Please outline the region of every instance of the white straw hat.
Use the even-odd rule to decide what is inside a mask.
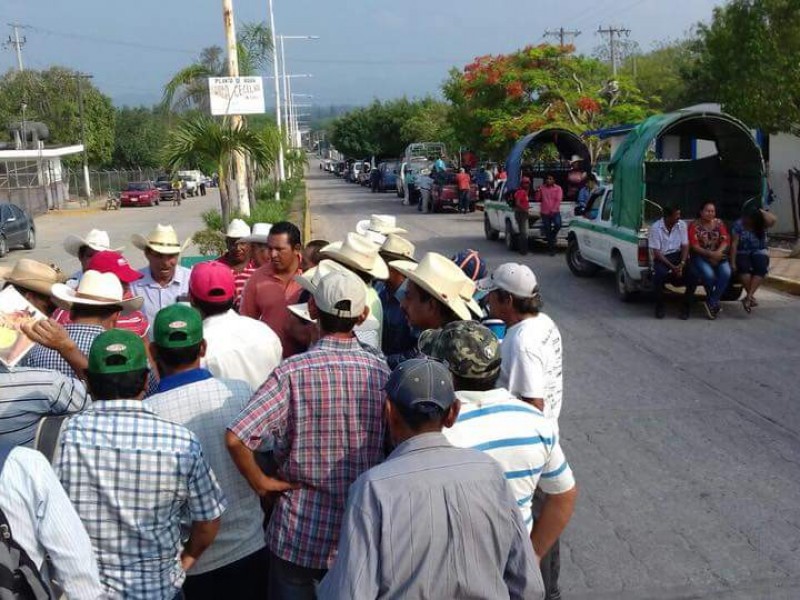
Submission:
[[[467,302],[463,299],[466,277],[458,266],[446,257],[437,253],[427,253],[417,265],[408,261],[392,261],[390,265],[413,282],[449,308],[459,317],[464,320],[471,320],[471,314]]]
[[[226,238],[236,238],[238,239],[247,237],[251,235],[251,230],[247,223],[241,219],[233,219],[229,224],[226,231]]]
[[[397,227],[397,220],[394,215],[378,214],[372,214],[369,219],[359,221],[356,225],[356,231],[364,236],[366,231],[372,231],[380,234],[387,235],[391,233],[407,233],[407,230]]]
[[[76,235],[70,235],[64,240],[63,245],[66,252],[73,256],[77,256],[81,247],[86,246],[98,252],[103,251],[110,251],[121,252],[125,247],[115,248],[111,248],[109,235],[105,230],[92,229],[84,238]]]
[[[391,260],[410,260],[416,262],[414,255],[416,249],[414,244],[399,235],[393,234],[389,234],[380,248],[379,253],[383,256],[388,254]]]
[[[335,260],[354,270],[363,272],[377,279],[387,279],[389,274],[387,265],[379,255],[379,246],[360,234],[350,232],[343,242],[335,242],[321,249],[321,255]]]
[[[148,248],[161,254],[180,254],[189,244],[192,239],[188,239],[182,244],[180,243],[176,232],[172,225],[167,225],[157,224],[155,228],[145,237],[139,234],[134,234],[131,238],[133,245],[142,251]]]
[[[73,289],[65,284],[55,284],[52,288],[52,295],[56,304],[61,308],[68,310],[74,305],[102,307],[111,306],[121,306],[124,311],[138,310],[143,305],[143,297],[136,297],[125,299],[122,284],[114,273],[102,273],[92,270],[88,270],[83,274],[77,289]]]
[[[242,238],[242,242],[253,243],[266,244],[270,232],[272,227],[272,223],[255,223],[252,228],[252,232],[246,237]]]

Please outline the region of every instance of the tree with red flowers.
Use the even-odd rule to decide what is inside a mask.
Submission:
[[[549,45],[527,47],[512,54],[479,57],[461,70],[453,69],[444,87],[444,94],[453,106],[450,115],[451,125],[463,143],[483,153],[502,159],[515,141],[527,134],[546,127],[562,127],[579,133],[608,126],[639,122],[648,115],[647,104],[634,84],[624,75],[613,81],[609,67],[597,59],[575,55],[574,48]],[[594,159],[602,152],[601,140],[589,138],[588,143]]]

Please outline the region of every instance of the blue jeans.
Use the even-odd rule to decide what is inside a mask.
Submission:
[[[325,575],[328,570],[313,569],[300,566],[283,560],[271,553],[269,569],[269,592],[267,597],[273,600],[316,600],[316,587]]]
[[[706,291],[709,304],[715,307],[719,306],[721,298],[727,288],[731,278],[731,271],[730,264],[725,260],[714,266],[702,257],[696,255],[691,258],[691,266],[695,275],[702,283]]]
[[[562,221],[560,213],[555,213],[547,215],[543,214],[541,216],[541,224],[542,232],[547,242],[548,248],[551,252],[555,250],[557,236],[562,226]]]
[[[469,190],[459,190],[458,194],[459,198],[459,210],[463,212],[468,212],[469,208]]]

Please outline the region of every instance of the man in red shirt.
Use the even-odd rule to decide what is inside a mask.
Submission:
[[[250,228],[242,219],[234,219],[228,226],[225,239],[227,252],[215,261],[229,267],[234,277],[235,288],[234,301],[234,310],[238,310],[241,302],[241,297],[245,285],[257,267],[251,259],[250,244],[244,240],[252,234]]]
[[[455,177],[455,181],[457,186],[459,200],[458,211],[460,213],[467,213],[469,208],[469,195],[471,183],[470,175],[466,172],[464,168],[460,168]]]
[[[529,198],[530,178],[523,177],[520,183],[520,187],[514,192],[513,199],[513,206],[515,219],[518,226],[518,237],[517,242],[518,250],[521,255],[527,255],[528,249],[528,235],[529,209],[530,203]]]
[[[557,236],[562,224],[560,211],[561,203],[563,199],[563,189],[555,183],[555,177],[551,174],[547,174],[544,185],[540,186],[536,193],[536,201],[541,202],[541,210],[542,232],[547,240],[549,255],[551,256],[555,255],[556,242]]]
[[[300,231],[294,224],[285,221],[273,224],[267,239],[267,243],[270,262],[255,270],[245,286],[242,296],[239,314],[261,320],[269,325],[281,340],[284,358],[294,355],[301,350],[290,334],[289,329],[291,318],[287,306],[298,303],[302,288],[293,278],[302,273],[301,264],[302,248]]]

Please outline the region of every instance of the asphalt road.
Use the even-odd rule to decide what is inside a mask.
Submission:
[[[760,292],[760,306],[748,317],[738,303],[726,303],[718,321],[707,321],[699,304],[688,322],[678,320],[676,303],[662,322],[653,318],[653,306],[646,299],[625,305],[616,298],[611,274],[581,280],[570,274],[562,253],[551,258],[540,250],[522,260],[534,269],[541,283],[546,312],[554,318],[564,337],[565,392],[560,422],[563,445],[580,485],[579,507],[562,540],[562,588],[567,599],[682,598],[790,599],[800,597],[800,413],[797,406],[800,327],[800,299],[767,290]],[[447,254],[469,247],[479,250],[492,266],[521,258],[506,251],[503,243],[484,240],[481,214],[420,214],[390,193],[378,195],[320,172],[312,159],[309,182],[314,236],[336,241],[354,228],[356,221],[377,212],[395,214],[420,253],[433,250]]]
[[[67,273],[72,273],[80,267],[78,259],[67,254],[63,248],[63,240],[70,234],[84,235],[94,228],[108,231],[113,247],[125,247],[123,252],[134,268],[144,267],[146,263],[143,253],[131,244],[130,237],[135,233],[146,235],[157,223],[174,225],[181,241],[204,227],[200,214],[210,208],[219,207],[219,198],[217,189],[210,189],[207,196],[183,199],[180,207],[173,207],[171,201],[152,207],[126,207],[114,212],[97,209],[77,209],[54,211],[35,218],[37,247],[30,251],[19,248],[13,249],[0,261],[0,265],[12,264],[21,258],[30,258],[47,263],[54,263]],[[189,255],[194,254],[194,248],[190,246],[184,254]]]

